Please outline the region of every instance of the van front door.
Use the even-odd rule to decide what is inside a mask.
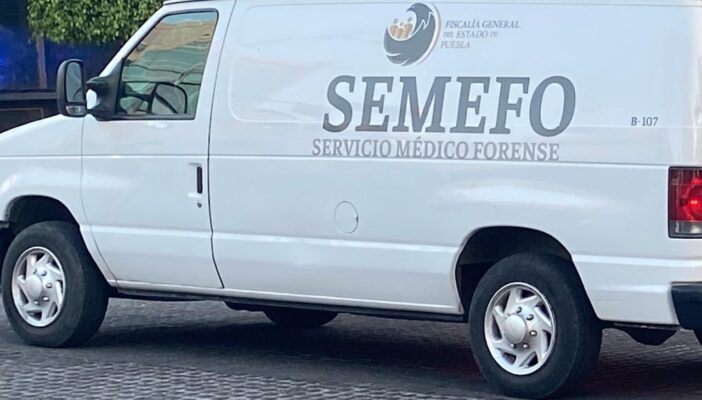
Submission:
[[[232,6],[220,5],[196,8],[200,3],[186,3],[167,7],[158,12],[107,68],[107,73],[122,61],[115,120],[99,121],[89,115],[84,125],[82,194],[85,210],[100,254],[120,285],[154,284],[210,288],[222,287],[212,256],[207,176],[209,131],[212,95],[220,49],[212,43],[222,43],[225,23],[217,23],[228,18]]]

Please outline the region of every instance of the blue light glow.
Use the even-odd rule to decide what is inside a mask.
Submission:
[[[2,26],[0,26],[0,91],[4,90],[6,85],[9,79],[9,72],[8,70],[10,61],[9,58],[9,54],[8,50],[9,46],[9,41],[7,37],[8,36],[6,32],[9,32]]]

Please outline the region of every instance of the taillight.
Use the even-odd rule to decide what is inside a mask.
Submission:
[[[675,238],[702,238],[702,168],[671,168],[669,176],[669,236]]]

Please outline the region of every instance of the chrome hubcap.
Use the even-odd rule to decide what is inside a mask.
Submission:
[[[525,283],[512,283],[500,289],[493,297],[488,306],[485,319],[485,336],[489,351],[498,365],[511,374],[522,376],[532,374],[539,370],[549,358],[553,350],[556,338],[556,326],[552,309],[545,296],[534,287]]]
[[[55,321],[61,311],[64,301],[65,277],[63,269],[59,261],[51,251],[42,247],[34,247],[24,252],[19,258],[14,267],[12,281],[12,293],[15,307],[25,322],[35,327],[46,327]]]
[[[509,342],[514,344],[521,343],[526,339],[527,327],[525,322],[522,318],[517,315],[512,315],[505,320],[504,325],[504,336]]]

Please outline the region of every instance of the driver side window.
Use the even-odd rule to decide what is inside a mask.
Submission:
[[[117,106],[117,114],[124,116],[179,116],[189,118],[195,117],[203,75],[218,16],[216,11],[199,11],[195,12],[170,15],[163,18],[131,52],[124,62],[119,87]]]

